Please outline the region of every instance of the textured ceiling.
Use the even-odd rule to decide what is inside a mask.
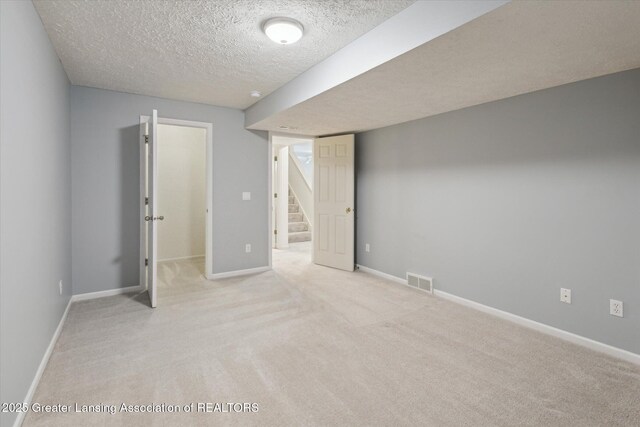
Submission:
[[[420,118],[576,81],[616,72],[640,67],[640,1],[566,1],[544,2],[520,1],[512,2],[326,92],[255,124],[250,128],[280,131],[279,126],[289,126],[296,134],[323,135],[372,129]]]
[[[38,0],[34,3],[72,84],[244,109],[257,100],[248,95],[254,88],[266,95],[411,4],[413,0],[293,0],[276,1],[262,0],[186,1],[65,1]],[[305,26],[305,37],[295,45],[282,46],[272,42],[261,32],[261,23],[273,16],[287,16],[298,20]]]

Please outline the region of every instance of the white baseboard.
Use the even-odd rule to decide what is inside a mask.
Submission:
[[[30,405],[35,392],[46,367],[50,357],[56,344],[61,332],[71,305],[73,301],[73,297],[71,297],[68,302],[68,303],[56,329],[42,358],[33,380],[22,403]],[[13,425],[15,427],[21,426],[27,413],[25,412],[18,413]]]
[[[71,299],[72,302],[81,301],[111,296],[118,295],[131,292],[138,292],[144,290],[141,286],[131,286],[129,287],[112,289],[103,291],[93,292],[73,295]]]
[[[374,275],[400,284],[407,285],[407,280],[385,273],[372,269],[368,267],[356,264],[356,268],[360,271]]]
[[[529,319],[504,311],[470,300],[439,290],[434,288],[434,295],[441,298],[484,312],[526,327],[564,340],[635,364],[640,365],[640,355],[632,352],[603,343],[560,329]],[[406,285],[406,280],[366,267],[358,265],[359,270],[398,283]]]
[[[174,261],[185,260],[199,258],[205,258],[205,254],[201,254],[203,255],[195,255],[182,257],[168,258],[162,259],[158,259],[157,262]]]
[[[414,290],[422,292],[429,294],[432,294],[432,292],[416,287],[409,285],[407,279],[400,278],[389,274],[385,273],[357,264],[356,268],[360,271],[374,275],[394,282],[408,287]]]
[[[235,277],[240,276],[260,273],[271,270],[271,267],[267,266],[263,266],[265,267],[260,267],[248,269],[232,271],[228,272],[218,273],[207,275],[207,280],[215,280],[219,279]]]
[[[587,348],[619,358],[632,363],[640,365],[640,355],[632,352],[603,343],[560,329],[504,311],[488,306],[442,291],[435,289],[433,293],[437,296],[501,318],[531,329],[548,334]]]

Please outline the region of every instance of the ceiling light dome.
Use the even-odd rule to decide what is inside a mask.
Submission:
[[[266,35],[273,41],[279,44],[283,44],[283,45],[295,43],[303,36],[303,27],[301,23],[293,19],[289,18],[278,17],[267,20],[262,27]]]

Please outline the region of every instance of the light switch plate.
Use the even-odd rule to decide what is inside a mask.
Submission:
[[[245,201],[251,200],[251,193],[249,192],[243,192],[242,195],[242,200]]]
[[[370,245],[371,244],[367,243],[365,245],[365,252],[370,252]]]
[[[251,251],[251,244],[246,244],[245,247],[245,251],[246,253],[250,253]]]

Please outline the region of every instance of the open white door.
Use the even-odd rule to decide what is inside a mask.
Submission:
[[[140,205],[139,228],[140,237],[139,242],[140,246],[139,251],[139,285],[142,291],[147,288],[147,237],[147,222],[144,220],[147,215],[147,152],[146,141],[148,138],[148,132],[147,130],[148,120],[141,115],[140,120],[139,145],[139,185]]]
[[[148,291],[151,307],[156,307],[157,301],[157,220],[165,219],[157,213],[157,133],[157,111],[154,110],[146,123],[141,123],[140,172],[141,215],[140,262],[140,280],[141,286],[146,285]]]
[[[314,139],[314,224],[313,228],[314,256],[314,263],[349,271],[354,271],[354,134]]]

